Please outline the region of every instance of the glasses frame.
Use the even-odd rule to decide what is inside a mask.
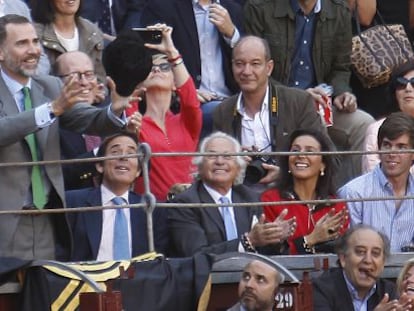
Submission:
[[[167,72],[171,71],[172,67],[172,65],[170,63],[166,62],[158,64],[153,64],[151,70],[151,72],[154,72],[155,68],[158,68],[160,72]]]
[[[398,77],[396,80],[396,90],[401,90],[406,89],[408,84],[410,83],[412,88],[413,86],[414,88],[414,77],[408,79],[404,77]]]
[[[81,80],[83,76],[84,79],[88,81],[92,81],[97,78],[95,72],[92,70],[86,70],[88,71],[81,72],[77,71],[71,72],[67,74],[61,75],[59,77],[64,79],[71,76],[76,75],[77,75],[78,79]]]

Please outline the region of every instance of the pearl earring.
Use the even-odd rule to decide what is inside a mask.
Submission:
[[[324,170],[321,170],[320,172],[320,176],[324,176],[325,175]]]

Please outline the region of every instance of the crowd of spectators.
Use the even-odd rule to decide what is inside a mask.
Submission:
[[[339,310],[340,297],[326,297],[328,283],[340,279],[344,288],[353,289],[365,306],[376,305],[408,307],[412,273],[409,265],[398,284],[402,300],[383,300],[384,285],[379,280],[389,241],[391,253],[410,249],[414,241],[413,200],[403,198],[414,195],[414,181],[410,171],[413,162],[414,134],[414,59],[394,70],[389,83],[370,90],[362,88],[351,71],[350,60],[356,13],[363,28],[373,26],[377,9],[387,22],[403,24],[411,40],[414,21],[414,0],[387,6],[384,1],[366,0],[245,0],[153,0],[109,1],[109,11],[101,1],[73,0],[49,0],[17,1],[0,0],[0,102],[0,162],[55,160],[99,156],[127,156],[96,163],[0,168],[1,210],[36,210],[65,207],[112,206],[139,203],[144,190],[140,159],[128,157],[137,152],[139,143],[148,143],[153,152],[206,152],[211,154],[194,158],[184,155],[151,158],[149,174],[150,190],[159,202],[167,202],[169,189],[177,184],[193,184],[169,201],[181,207],[164,210],[157,208],[153,214],[156,250],[174,257],[191,256],[198,252],[221,253],[235,251],[268,254],[309,254],[333,251],[338,242],[340,267],[322,277],[316,302]],[[68,213],[57,216],[3,215],[0,222],[0,256],[13,256],[28,259],[91,260],[127,259],[142,253],[148,248],[146,215],[140,209],[114,208],[101,211]],[[107,77],[102,54],[118,35],[133,27],[147,27],[161,31],[161,42],[144,45],[151,51],[150,72],[129,96],[118,94],[115,81]],[[358,247],[369,253],[375,269],[364,268],[372,282],[360,281],[361,275],[354,275],[353,256],[360,256]],[[243,180],[248,166],[259,157],[263,173],[258,180]],[[233,155],[243,151],[265,153],[291,150],[292,155],[264,157]],[[326,107],[326,98],[331,99],[332,124],[328,123],[318,107]],[[180,203],[216,203],[217,207],[208,208],[182,207]],[[352,155],[306,154],[340,150],[358,152]],[[127,232],[117,233],[118,219],[122,219]],[[118,234],[124,234],[125,247],[119,252]],[[360,155],[358,151],[389,151],[389,153]],[[332,203],[325,201],[342,197],[346,202]],[[253,203],[248,207],[233,207],[239,203]],[[267,204],[262,208],[252,204],[261,201]],[[326,84],[332,88],[332,94],[326,95]],[[326,200],[322,203],[301,203],[314,200]],[[280,205],[279,201],[300,201]],[[378,249],[382,255],[372,259]],[[359,302],[352,296],[355,309]]]

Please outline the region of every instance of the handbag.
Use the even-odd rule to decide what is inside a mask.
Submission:
[[[361,32],[357,8],[355,8],[354,14],[356,22],[357,34],[352,39],[351,65],[354,72],[365,88],[369,88],[381,85],[387,83],[390,79],[393,70],[414,57],[413,50],[403,26],[399,24],[386,25],[378,10],[376,14],[381,23]]]

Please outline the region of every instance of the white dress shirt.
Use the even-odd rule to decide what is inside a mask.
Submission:
[[[115,209],[105,209],[102,213],[102,231],[100,244],[97,257],[97,261],[108,261],[113,260],[113,240],[114,226],[116,211]],[[101,185],[101,192],[102,206],[113,206],[114,204],[111,200],[115,197],[121,197],[125,200],[126,204],[129,204],[128,195],[128,190],[123,195],[119,196],[116,195],[103,185]],[[131,231],[130,212],[130,208],[124,208],[123,211],[126,217],[128,225],[128,232],[130,252],[132,255]]]

